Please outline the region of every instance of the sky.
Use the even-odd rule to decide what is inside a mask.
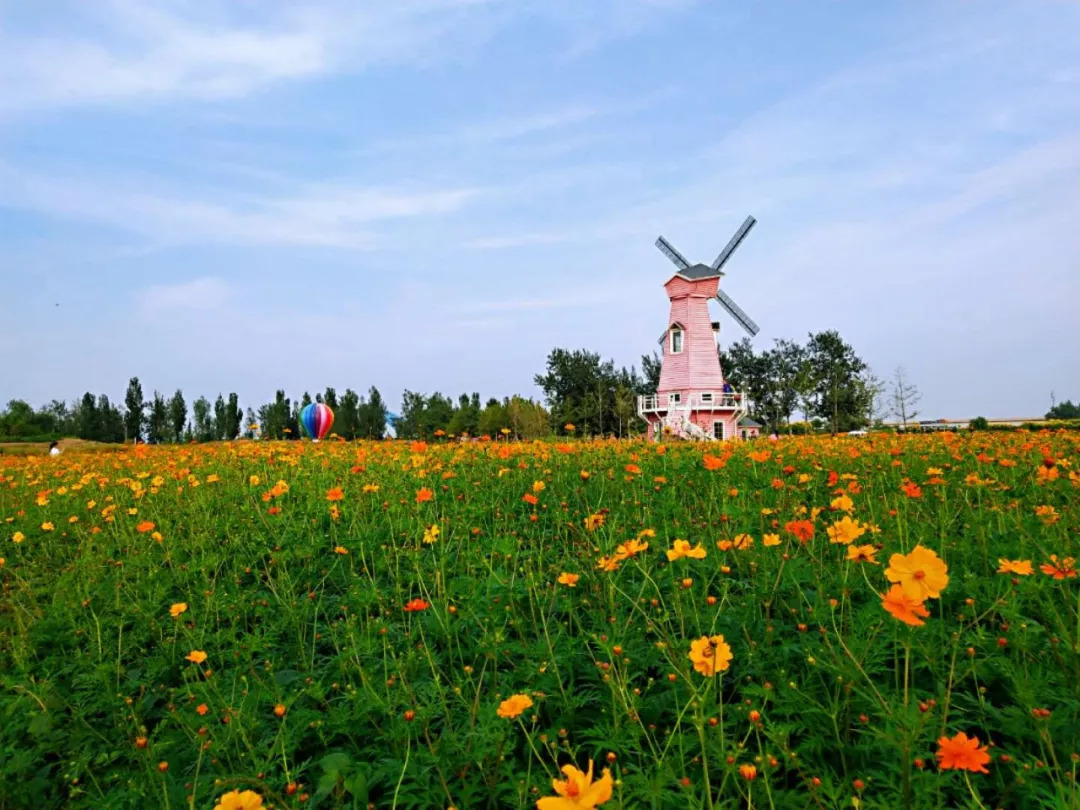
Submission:
[[[1037,417],[1057,398],[1080,398],[1080,3],[1065,0],[900,2],[621,0],[52,0],[0,0],[0,401],[74,399],[87,390],[121,400],[129,378],[138,375],[146,392],[183,390],[188,400],[236,390],[244,406],[327,387],[377,388],[395,406],[403,390],[539,395],[532,382],[553,347],[587,348],[624,365],[639,364],[667,323],[663,285],[674,269],[653,243],[661,233],[692,261],[710,262],[749,213],[759,222],[725,267],[724,290],[762,327],[754,346],[835,328],[882,378],[901,365],[923,394],[920,418]],[[714,302],[724,344],[744,335]]]

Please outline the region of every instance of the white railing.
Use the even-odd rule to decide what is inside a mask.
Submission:
[[[700,392],[680,397],[676,394],[657,394],[638,396],[638,412],[640,416],[649,413],[662,413],[673,409],[686,410],[744,410],[744,396],[739,392],[711,391],[713,392]]]

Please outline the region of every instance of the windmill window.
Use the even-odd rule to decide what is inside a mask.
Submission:
[[[711,404],[713,401],[713,392],[703,392],[700,396],[701,402],[704,404]]]
[[[676,393],[669,394],[669,404],[681,404],[681,393]]]
[[[680,327],[676,326],[671,328],[671,352],[674,354],[681,353],[683,349],[683,331]]]
[[[724,440],[724,423],[721,421],[713,421],[713,437],[718,440]]]

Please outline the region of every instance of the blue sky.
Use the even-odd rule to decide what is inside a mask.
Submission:
[[[0,2],[0,400],[74,398],[87,389],[119,398],[132,374],[150,391],[183,389],[188,398],[236,389],[245,405],[267,401],[274,391],[376,386],[395,405],[402,390],[527,394],[551,347],[587,347],[628,365],[652,349],[668,313],[662,286],[672,268],[652,243],[661,232],[693,261],[710,261],[749,212],[760,222],[726,268],[725,289],[762,326],[756,345],[835,327],[883,377],[901,363],[924,392],[923,417],[1028,416],[1045,412],[1051,394],[1080,399],[1080,6],[1074,2],[692,2],[688,0],[317,0],[303,4],[262,0],[80,1]],[[743,336],[725,314],[724,341]]]

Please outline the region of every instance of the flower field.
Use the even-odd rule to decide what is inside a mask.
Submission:
[[[438,443],[246,442],[0,458],[0,810],[15,808],[593,808],[1064,808],[1080,806],[1080,437],[1064,432],[782,439],[775,443],[656,445],[615,441]]]

